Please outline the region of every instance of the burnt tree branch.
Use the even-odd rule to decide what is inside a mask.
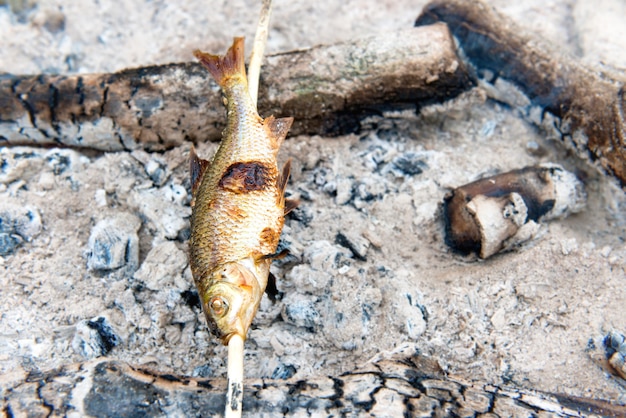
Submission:
[[[226,119],[219,88],[198,63],[184,63],[125,70],[118,73],[65,76],[0,76],[0,145],[61,145],[111,151],[142,147],[149,150],[162,150],[176,146],[186,141],[219,140]],[[310,48],[267,57],[261,78],[259,109],[261,115],[292,116],[296,119],[290,134],[341,134],[355,131],[363,117],[393,108],[416,107],[447,100],[470,88],[473,84],[464,65],[455,52],[453,39],[445,25],[438,24],[340,44]]]
[[[569,142],[582,154],[600,163],[603,167],[620,180],[622,186],[626,186],[626,77],[588,68],[531,35],[497,12],[490,6],[480,1],[448,0],[437,0],[428,4],[416,21],[416,25],[429,25],[441,21],[448,25],[470,62],[476,69],[479,77],[489,83],[496,84],[502,79],[512,83],[530,99],[531,104],[523,109],[530,114],[535,106],[540,109],[539,118],[544,119],[546,112],[556,117],[555,126],[564,140]]]
[[[406,353],[399,353],[367,364],[363,368],[334,377],[318,377],[305,380],[290,379],[286,380],[259,379],[246,381],[243,411],[248,416],[429,416],[458,416],[491,417],[495,416],[596,417],[617,417],[626,415],[626,407],[607,401],[546,393],[514,387],[462,381],[445,375],[434,360],[420,356],[408,349]],[[43,372],[18,373],[4,377],[0,385],[3,394],[2,409],[8,416],[65,416],[72,413],[82,416],[219,416],[223,413],[226,385],[225,379],[204,379],[161,374],[115,361],[101,359],[85,363],[70,365]]]

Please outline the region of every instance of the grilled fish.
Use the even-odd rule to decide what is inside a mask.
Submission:
[[[223,58],[195,50],[194,54],[222,88],[227,109],[227,124],[219,147],[211,162],[200,159],[192,148],[191,157],[192,209],[190,247],[190,265],[209,327],[225,346],[234,334],[239,334],[244,340],[260,303],[262,295],[267,286],[271,262],[275,255],[284,222],[284,215],[297,204],[285,199],[284,193],[290,170],[289,161],[279,173],[276,159],[278,151],[292,123],[294,118],[261,118],[249,94],[244,63],[244,38],[236,38]]]

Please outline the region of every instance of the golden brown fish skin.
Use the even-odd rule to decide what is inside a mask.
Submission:
[[[284,222],[285,203],[284,190],[288,175],[289,165],[280,174],[276,159],[278,151],[292,122],[292,118],[276,119],[271,116],[262,120],[249,95],[243,59],[243,38],[235,38],[234,43],[223,58],[196,51],[195,55],[214,77],[222,89],[227,102],[227,125],[220,145],[210,164],[198,159],[193,150],[191,160],[193,193],[190,246],[190,265],[209,326],[225,345],[235,332],[245,338],[267,284],[271,255],[275,253]]]

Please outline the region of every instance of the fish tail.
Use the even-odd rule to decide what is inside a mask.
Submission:
[[[230,78],[240,77],[247,82],[245,68],[244,45],[244,37],[235,37],[233,43],[224,56],[219,56],[206,53],[199,50],[194,50],[194,55],[200,62],[211,74],[218,84],[223,87]]]

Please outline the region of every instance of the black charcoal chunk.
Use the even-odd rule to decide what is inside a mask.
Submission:
[[[64,150],[54,150],[54,152],[51,152],[46,155],[46,160],[55,175],[59,175],[63,173],[70,168],[72,164],[72,160],[71,156],[67,154]]]
[[[0,204],[0,256],[11,254],[21,245],[25,242],[29,242],[41,232],[42,226],[41,218],[37,209],[30,206],[23,206],[16,202],[5,201]]]
[[[620,333],[615,331],[611,331],[604,337],[603,342],[606,358],[608,359],[616,353],[622,352],[626,355],[626,337]]]
[[[145,167],[146,172],[150,178],[156,186],[162,186],[166,182],[169,177],[169,173],[166,162],[160,159],[153,158],[148,161]]]
[[[299,222],[304,226],[309,226],[314,217],[314,214],[309,206],[299,205],[287,215],[288,218],[295,220]]]
[[[212,376],[213,375],[213,371],[211,367],[207,364],[195,367],[192,373],[193,378],[194,377],[207,378]]]
[[[392,163],[393,167],[402,173],[402,174],[412,176],[420,174],[429,167],[424,160],[422,155],[412,152],[408,152],[393,158]]]
[[[110,271],[119,269],[123,267],[130,272],[134,272],[137,269],[139,260],[139,241],[137,233],[141,224],[139,219],[133,215],[126,213],[122,213],[112,218],[108,218],[98,222],[92,230],[88,243],[87,258],[87,266],[89,270],[96,271]]]
[[[321,317],[312,300],[301,295],[294,295],[294,297],[289,300],[288,304],[286,303],[282,311],[283,320],[288,323],[305,328],[312,333],[320,326]]]
[[[350,250],[354,256],[356,258],[362,261],[366,261],[367,252],[369,248],[369,241],[363,237],[359,234],[351,232],[338,232],[336,236],[336,243]]]
[[[181,297],[187,306],[193,309],[194,308],[201,308],[200,299],[197,291],[195,289],[193,290],[186,290],[182,292],[181,293]]]
[[[293,365],[289,364],[281,364],[272,372],[271,379],[278,379],[285,380],[290,378],[294,376],[297,370]]]
[[[8,255],[13,253],[23,242],[20,236],[17,235],[0,232],[0,256]]]
[[[121,338],[115,333],[108,320],[104,317],[97,317],[93,319],[81,321],[76,325],[76,333],[72,342],[72,346],[75,351],[84,357],[90,359],[107,355],[112,349],[121,343]]]

